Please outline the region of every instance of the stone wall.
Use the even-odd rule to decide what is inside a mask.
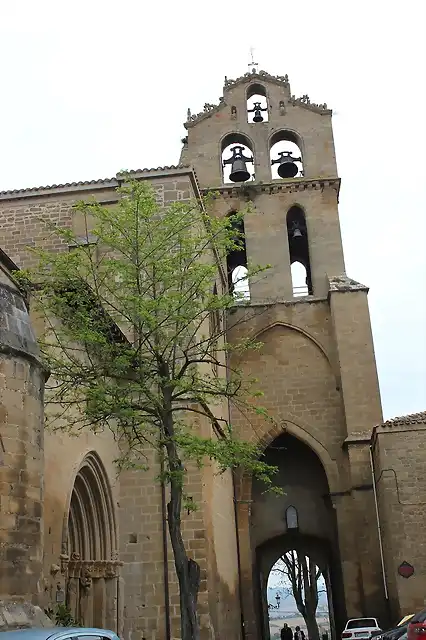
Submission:
[[[42,574],[43,552],[43,487],[44,453],[43,394],[46,373],[40,361],[38,349],[25,302],[7,265],[1,260],[0,265],[0,511],[0,598],[20,599],[37,604],[43,589]]]
[[[374,430],[373,446],[377,492],[387,581],[391,612],[394,621],[401,617],[418,611],[426,606],[426,548],[424,540],[424,533],[426,517],[426,477],[424,471],[424,441],[426,433],[426,412],[388,421]],[[407,579],[399,575],[398,568],[403,563],[409,563],[414,569],[414,574]]]
[[[54,605],[57,589],[67,590],[66,576],[60,573],[61,556],[67,555],[67,531],[70,500],[76,475],[86,454],[96,454],[104,467],[113,498],[116,515],[119,558],[122,563],[118,600],[115,594],[119,630],[124,631],[124,638],[137,637],[153,640],[165,634],[165,597],[162,500],[158,480],[159,468],[153,452],[146,448],[150,464],[148,471],[124,471],[118,478],[114,460],[120,454],[111,434],[81,433],[78,438],[62,433],[48,432],[44,444],[44,561],[44,578],[40,585],[40,598],[44,606]],[[236,542],[233,515],[232,483],[229,476],[217,477],[213,469],[207,467],[203,473],[193,469],[188,476],[186,490],[199,508],[192,514],[184,514],[183,523],[184,536],[190,555],[200,563],[201,571],[199,609],[203,640],[216,635],[239,637],[240,621],[238,606],[238,579],[235,548]],[[79,236],[86,235],[85,221],[73,209],[74,202],[94,196],[108,206],[115,205],[117,180],[83,185],[71,185],[50,189],[0,194],[0,214],[5,223],[0,232],[0,245],[7,249],[21,267],[32,266],[35,260],[27,247],[43,247],[52,251],[67,251],[68,247],[54,237],[46,226],[47,222],[71,228]],[[184,168],[153,172],[134,172],[135,177],[150,179],[161,205],[194,197],[197,187],[192,173]],[[167,533],[169,595],[172,636],[178,639],[180,632],[179,596],[171,546]],[[36,328],[42,330],[39,318],[33,318]]]

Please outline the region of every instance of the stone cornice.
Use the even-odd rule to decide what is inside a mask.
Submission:
[[[219,100],[219,104],[216,105],[208,103],[204,105],[203,111],[197,114],[192,114],[189,108],[187,114],[187,120],[184,124],[184,128],[188,129],[192,127],[196,124],[205,119],[218,112],[227,105],[226,104],[222,96]]]
[[[123,182],[124,177],[124,173],[117,173],[114,178],[108,178],[89,181],[83,181],[67,183],[56,185],[44,186],[12,190],[0,191],[0,201],[26,198],[33,197],[49,196],[59,194],[64,194],[80,192],[91,192],[96,190],[115,189]],[[128,171],[128,174],[137,179],[162,178],[169,178],[180,175],[192,175],[196,183],[195,175],[191,167],[184,165],[173,165],[164,167],[150,168],[146,168]]]
[[[359,432],[351,433],[344,441],[342,446],[345,448],[351,446],[370,444],[371,440],[371,433],[366,431],[364,432]]]
[[[225,75],[224,84],[224,92],[228,91],[238,85],[244,83],[250,83],[254,81],[263,82],[267,81],[282,86],[286,88],[290,87],[288,75],[282,76],[275,76],[263,70],[258,71],[252,70],[251,72],[247,72],[243,75],[235,79],[229,79]]]
[[[329,295],[336,292],[344,292],[363,291],[368,293],[369,289],[367,286],[360,283],[350,278],[344,274],[337,276],[328,277],[329,285]]]
[[[61,563],[61,573],[68,576],[70,578],[77,578],[85,582],[85,586],[89,586],[92,579],[97,578],[104,578],[106,579],[118,577],[120,568],[124,563],[118,560],[114,560],[85,561],[77,557],[68,558],[65,554],[60,557]]]
[[[269,195],[276,193],[292,193],[313,190],[318,190],[322,191],[327,188],[331,188],[335,190],[338,197],[340,189],[340,178],[322,178],[314,179],[298,178],[291,180],[278,180],[267,183],[259,182],[254,182],[242,183],[238,185],[226,185],[202,189],[203,194],[214,192],[218,192],[225,197],[250,197],[251,194],[256,194],[265,193]]]
[[[309,96],[306,94],[299,98],[294,97],[296,96],[291,96],[289,103],[294,106],[298,106],[311,111],[318,113],[322,115],[332,115],[332,110],[328,108],[326,103],[321,104],[311,103]]]

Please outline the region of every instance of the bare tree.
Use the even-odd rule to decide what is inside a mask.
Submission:
[[[288,584],[296,603],[297,609],[304,619],[308,633],[309,640],[319,640],[319,629],[316,619],[316,615],[319,599],[319,593],[324,590],[318,588],[318,582],[322,574],[318,566],[314,563],[312,559],[297,551],[292,550],[284,554],[276,564],[272,571],[281,576],[282,584]]]

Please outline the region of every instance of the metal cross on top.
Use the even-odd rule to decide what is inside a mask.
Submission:
[[[252,47],[251,46],[250,51],[251,60],[248,65],[248,66],[251,70],[252,73],[256,73],[257,71],[258,63],[254,62],[254,48]]]

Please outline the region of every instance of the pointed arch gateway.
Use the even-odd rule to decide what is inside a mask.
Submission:
[[[115,517],[112,493],[104,467],[98,455],[93,451],[85,456],[76,475],[70,499],[68,514],[64,530],[62,562],[62,570],[66,578],[66,603],[73,617],[79,624],[101,628],[118,629],[119,624],[118,607],[119,568],[122,563],[118,561]]]
[[[271,640],[268,600],[268,577],[275,562],[287,551],[295,550],[313,560],[320,569],[325,581],[330,619],[330,637],[335,640],[346,616],[345,605],[341,597],[343,590],[343,581],[336,514],[331,497],[331,491],[337,487],[332,465],[327,464],[327,457],[321,456],[322,445],[315,446],[315,438],[304,438],[301,433],[294,435],[289,427],[273,434],[266,440],[262,460],[279,470],[274,482],[284,490],[282,496],[265,492],[264,483],[255,479],[240,483],[238,501],[238,530],[243,551],[241,561],[244,578],[242,583],[244,620],[248,633],[263,640]],[[244,507],[249,502],[250,509]]]

